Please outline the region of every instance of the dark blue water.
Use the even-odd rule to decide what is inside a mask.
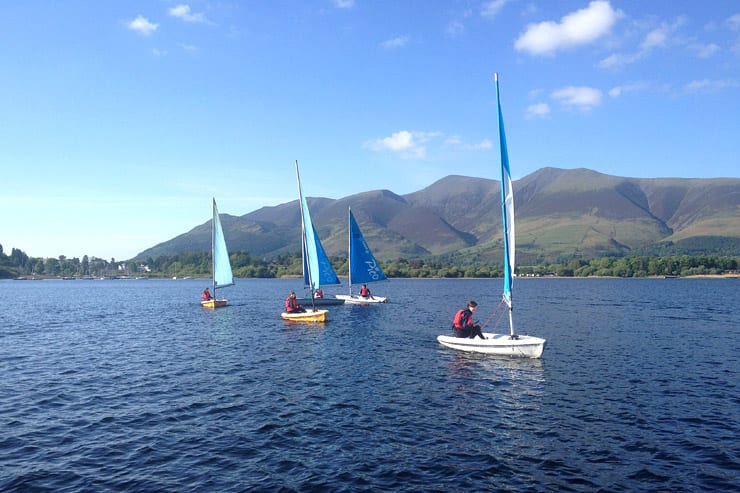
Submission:
[[[290,325],[279,318],[284,296],[299,285],[297,280],[242,280],[225,292],[232,305],[212,312],[199,308],[198,298],[207,281],[0,281],[0,491],[179,491],[738,491],[740,477],[740,280],[600,280],[522,279],[515,285],[515,319],[520,331],[548,339],[543,360],[512,360],[457,352],[437,345],[436,335],[447,332],[453,312],[471,298],[477,300],[482,322],[498,303],[499,280],[394,280],[373,287],[376,294],[391,296],[389,305],[332,307],[326,325]]]

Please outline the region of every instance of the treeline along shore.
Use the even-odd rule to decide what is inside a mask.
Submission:
[[[21,278],[150,277],[209,277],[211,267],[211,253],[187,253],[149,258],[143,261],[109,261],[96,257],[68,258],[62,255],[57,258],[32,258],[14,247],[10,255],[5,255],[0,244],[0,278],[10,279]],[[643,277],[666,276],[670,277],[707,276],[738,276],[740,257],[712,255],[676,255],[672,256],[614,256],[589,259],[568,259],[558,262],[518,266],[515,273],[520,277]],[[380,263],[387,277],[406,278],[493,278],[502,276],[502,266],[485,263],[472,263],[461,265],[437,259],[398,259]],[[246,252],[235,252],[230,255],[234,276],[245,278],[271,278],[302,276],[302,260],[300,254],[282,255],[267,259],[254,256]],[[332,265],[340,275],[348,271],[346,257],[331,257]]]

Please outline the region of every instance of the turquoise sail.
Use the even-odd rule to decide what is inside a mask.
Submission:
[[[352,284],[358,284],[386,280],[386,277],[377,261],[373,255],[364,238],[350,208],[349,213],[349,276],[350,296],[352,293]]]
[[[212,246],[213,256],[213,277],[214,295],[217,288],[233,285],[233,276],[228,253],[217,207],[216,202],[214,197],[213,202]]]
[[[302,220],[302,244],[303,264],[304,284],[312,288],[312,293],[321,286],[332,285],[338,285],[340,282],[328,258],[312,223],[308,206],[302,191],[297,160],[295,164],[297,177]]]
[[[510,309],[512,309],[512,293],[513,275],[515,267],[515,237],[514,214],[514,201],[510,170],[506,138],[500,100],[498,75],[495,74],[499,135],[500,154],[501,160],[501,194],[502,216],[504,239],[504,282],[503,297]]]
[[[304,265],[304,282],[305,286],[312,286],[315,291],[319,286],[336,285],[340,284],[338,277],[322,245],[313,225],[311,225],[312,233],[312,240],[307,240],[309,255],[303,255]],[[307,258],[316,259],[312,264],[311,276],[309,279],[309,270],[307,267]],[[314,245],[312,249],[310,245]]]

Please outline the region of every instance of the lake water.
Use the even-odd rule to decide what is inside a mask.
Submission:
[[[519,330],[548,340],[542,360],[517,360],[462,353],[438,345],[436,335],[448,332],[453,312],[472,298],[480,303],[476,314],[483,323],[499,302],[499,280],[396,280],[371,286],[376,294],[390,296],[388,305],[330,307],[330,321],[324,325],[289,324],[279,318],[285,296],[292,288],[301,294],[299,280],[247,280],[223,291],[232,305],[215,311],[200,309],[199,296],[208,280],[79,281],[0,281],[0,491],[170,491],[174,492],[307,491],[739,491],[740,480],[740,280],[646,279],[524,279],[515,281],[515,320]]]

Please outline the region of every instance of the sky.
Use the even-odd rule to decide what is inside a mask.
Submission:
[[[16,247],[34,257],[94,257],[124,260],[210,220],[212,196],[216,198],[220,212],[237,216],[297,199],[294,161],[298,159],[305,196],[336,198],[383,188],[402,195],[419,190],[450,174],[497,179],[498,159],[494,73],[498,71],[512,176],[517,180],[543,167],[588,168],[618,177],[740,177],[740,2],[734,0],[557,0],[276,0],[268,1],[70,0],[62,2],[27,0],[1,3],[0,63],[0,244],[7,255]]]

